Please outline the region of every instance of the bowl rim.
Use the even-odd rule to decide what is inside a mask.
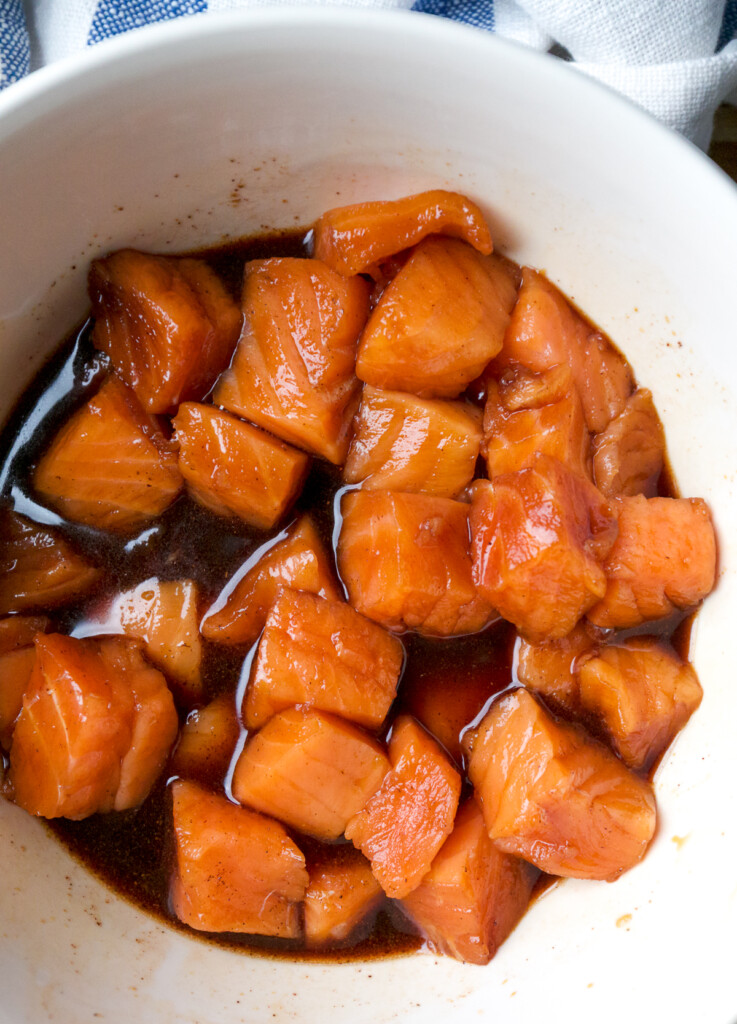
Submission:
[[[227,34],[269,31],[287,24],[314,30],[350,26],[358,33],[374,30],[388,35],[405,34],[436,40],[440,37],[482,51],[489,50],[485,56],[503,60],[508,53],[517,62],[535,67],[535,72],[587,82],[579,88],[596,96],[595,102],[630,117],[633,127],[650,134],[654,143],[670,150],[694,172],[709,175],[712,187],[723,192],[725,201],[737,203],[737,184],[693,142],[671,129],[635,101],[569,62],[488,30],[439,16],[404,8],[392,9],[355,8],[338,6],[312,7],[289,4],[283,6],[231,11],[202,12],[141,26],[108,38],[29,73],[0,92],[0,143],[39,116],[74,99],[80,92],[99,84],[97,76],[126,71],[128,63],[137,60],[148,61],[197,39],[201,44]]]

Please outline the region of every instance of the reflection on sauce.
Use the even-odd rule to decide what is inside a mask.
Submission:
[[[165,581],[192,577],[200,583],[204,611],[235,572],[283,533],[285,522],[269,535],[232,520],[219,520],[184,495],[156,522],[131,539],[121,538],[64,520],[36,503],[29,482],[35,464],[64,419],[98,387],[108,367],[107,359],[92,349],[89,321],[69,338],[34,381],[11,416],[0,446],[0,501],[41,522],[60,525],[78,549],[107,568],[105,580],[83,604],[68,606],[52,615],[52,629],[81,636],[95,628],[90,625],[113,595],[153,576]],[[173,856],[167,771],[142,806],[134,810],[95,816],[79,822],[57,819],[47,827],[69,850],[115,890],[137,906],[200,939],[265,955],[314,960],[370,959],[415,951],[423,942],[389,901],[379,913],[370,934],[348,949],[303,951],[291,941],[240,935],[209,936],[189,931],[171,917],[168,906],[168,888]],[[407,633],[402,638],[406,653],[405,668],[395,705],[382,731],[385,735],[398,711],[407,711],[424,721],[462,768],[461,735],[499,693],[517,682],[513,667],[514,629],[500,620],[479,635],[438,641]],[[290,522],[308,509],[326,546],[333,549],[339,526],[340,495],[344,492],[339,469],[316,459]],[[276,255],[305,255],[304,238],[298,234],[285,234],[229,247],[203,254],[237,296],[245,260]],[[203,672],[206,700],[228,691],[240,702],[246,687],[252,650],[204,643]],[[638,630],[662,633],[683,658],[687,657],[691,618],[679,617]],[[533,901],[552,888],[558,880],[542,875],[533,892]],[[672,479],[665,473],[660,483],[660,494],[675,494]],[[314,841],[299,836],[298,841],[309,860]],[[229,796],[229,773],[221,783]],[[680,846],[686,840],[674,835],[673,842]],[[243,729],[237,749],[246,741]]]

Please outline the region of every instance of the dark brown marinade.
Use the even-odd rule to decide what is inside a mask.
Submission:
[[[183,496],[153,525],[131,539],[121,538],[64,520],[35,503],[30,480],[37,461],[64,420],[94,392],[109,367],[108,358],[93,350],[89,320],[65,341],[22,396],[0,438],[0,503],[41,521],[58,525],[80,550],[107,568],[104,582],[83,602],[52,614],[52,629],[68,633],[85,618],[87,611],[109,595],[155,575],[162,579],[194,578],[201,584],[204,609],[243,561],[308,508],[328,548],[334,547],[335,513],[341,490],[340,470],[316,459],[294,511],[270,534],[218,518]],[[125,812],[94,816],[82,821],[54,820],[46,826],[73,854],[120,895],[174,927],[212,942],[262,955],[324,961],[364,960],[411,952],[423,942],[388,899],[379,911],[370,933],[348,948],[314,951],[301,949],[291,941],[233,934],[210,935],[194,932],[173,919],[168,906],[168,887],[173,859],[167,771],[141,807]],[[447,687],[449,707],[470,705],[460,697],[465,685],[474,682],[473,707],[459,732],[476,720],[495,695],[517,683],[513,671],[514,629],[501,620],[477,636],[435,641],[409,632],[402,637],[406,652],[405,669],[387,727],[400,710],[418,714],[427,685]],[[249,259],[307,255],[304,235],[288,232],[193,254],[206,259],[237,297],[245,262]],[[204,679],[207,699],[225,691],[237,691],[249,651],[204,642]],[[628,632],[655,632],[687,659],[692,615],[681,615]],[[674,497],[678,493],[668,466],[661,475],[657,493]],[[533,894],[534,900],[555,882],[542,875]],[[309,861],[316,841],[296,835]],[[460,763],[459,743],[448,751]],[[179,709],[183,721],[189,709]]]

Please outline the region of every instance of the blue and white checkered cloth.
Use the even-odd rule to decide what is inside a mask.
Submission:
[[[408,8],[470,24],[546,51],[556,44],[568,52],[576,66],[624,93],[672,127],[704,147],[708,146],[714,110],[724,99],[737,103],[737,0],[413,0],[297,0],[301,2],[355,7]],[[10,85],[38,67],[81,50],[104,39],[150,23],[219,11],[296,2],[292,0],[0,0],[0,89]]]

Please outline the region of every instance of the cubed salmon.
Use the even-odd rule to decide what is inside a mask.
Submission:
[[[655,760],[667,747],[701,702],[702,690],[694,669],[653,638],[638,637],[626,641],[621,645],[602,646],[596,657],[587,660],[579,669],[581,705],[604,730],[612,746],[628,766],[636,770],[649,768]]]
[[[542,372],[560,364],[569,365],[580,396],[588,429],[595,433],[601,432],[613,418],[621,412],[632,390],[632,373],[626,361],[600,332],[594,330],[573,308],[560,291],[543,276],[526,266],[522,272],[522,283],[497,363],[498,367],[520,364],[535,372]]]
[[[35,639],[36,658],[12,739],[8,779],[16,803],[33,814],[49,818],[62,816],[79,820],[93,813],[130,808],[141,803],[157,778],[177,734],[178,721],[173,701],[162,674],[144,660],[139,641],[120,637],[81,640],[57,634],[39,635]]]
[[[309,880],[303,854],[279,823],[245,808],[240,807],[190,781],[177,780],[171,784],[176,861],[170,892],[172,911],[184,923],[199,931],[247,933],[293,939],[301,936],[300,908]]]
[[[380,626],[363,617],[344,601],[327,600],[316,595],[289,589],[280,589],[268,614],[249,681],[243,709],[243,719],[248,729],[259,729],[276,713],[296,704],[305,705],[333,713],[374,730],[381,726],[395,697],[404,658],[402,643]]]
[[[95,396],[66,421],[41,459],[33,476],[33,486],[43,500],[68,519],[101,529],[122,533],[131,533],[162,513],[178,496],[182,488],[182,477],[177,464],[176,446],[164,437],[154,417],[144,412],[134,393],[114,375],[110,375]]]
[[[15,723],[21,711],[24,695],[29,685],[35,662],[35,648],[31,645],[9,650],[0,654],[0,746],[8,750],[11,744]]]
[[[51,622],[47,615],[13,615],[0,620],[0,656],[26,646],[31,646],[37,634],[46,632]]]
[[[500,350],[516,295],[514,285],[498,257],[481,255],[465,243],[457,240],[432,237],[420,243],[383,293],[363,332],[358,349],[356,372],[360,380],[379,388],[411,392],[422,397],[455,397],[478,376],[487,364]]]
[[[382,390],[365,385],[355,425],[355,431],[344,469],[344,479],[348,484],[361,482],[364,488],[429,494],[449,498],[455,498],[474,476],[481,439],[480,415],[474,407],[466,403],[421,399],[406,393]]]
[[[311,518],[305,515],[300,518],[275,545],[270,542],[267,550],[255,558],[251,558],[236,572],[204,616],[200,627],[202,636],[211,641],[224,644],[251,644],[257,639],[263,627],[279,586],[317,594],[328,599],[337,600],[341,596],[335,578],[333,566]]]
[[[605,595],[606,579],[598,559],[611,547],[614,525],[603,498],[590,482],[572,472],[552,456],[538,455],[529,468],[497,477],[493,482],[476,482],[470,515],[474,577],[480,593],[530,641],[562,638],[572,630],[583,614]]]
[[[240,735],[240,727],[233,693],[226,692],[215,698],[207,704],[190,712],[180,731],[178,741],[170,760],[170,771],[186,778],[193,777],[215,787],[222,786]]]
[[[380,786],[360,811],[348,823],[344,834],[369,859],[373,873],[389,897],[402,898],[412,891],[427,873],[437,853],[452,830],[461,788],[460,775],[435,740],[410,716],[399,716],[393,726],[388,747],[391,767]]]
[[[483,423],[484,440],[483,449],[490,478],[527,468],[538,452],[555,457],[575,473],[590,477],[589,433],[585,423],[580,399],[569,368],[561,365],[537,375],[520,367],[506,372],[499,383],[488,381]]]
[[[430,869],[418,886],[401,901],[401,907],[428,941],[434,951],[472,964],[487,964],[527,909],[538,872],[525,861],[497,849],[489,838],[479,806],[472,796],[459,808],[453,830],[433,861]]]
[[[190,704],[201,698],[204,692],[201,669],[202,655],[198,610],[199,592],[198,584],[192,580],[165,581],[152,577],[115,597],[107,611],[103,625],[106,632],[120,632],[144,640],[146,655],[171,681],[179,697]]]
[[[584,658],[595,653],[597,645],[586,629],[585,623],[581,622],[569,633],[561,639],[532,642],[519,637],[516,653],[515,666],[518,680],[543,698],[555,711],[562,710],[575,714],[580,711],[580,701],[578,669]]]
[[[38,524],[15,512],[4,510],[0,512],[0,615],[38,609],[49,609],[84,598],[100,579],[100,570],[75,550],[57,530]]]
[[[432,190],[393,201],[366,202],[329,210],[321,216],[314,226],[314,254],[339,273],[349,276],[373,271],[376,264],[420,241],[430,233],[460,238],[485,255],[492,252],[492,242],[488,227],[479,208],[465,196],[444,190]]]
[[[639,389],[630,396],[621,413],[613,419],[604,430],[593,438],[593,464],[594,480],[600,491],[608,497],[621,496],[631,496],[640,493],[650,497],[655,495],[659,478],[663,468],[665,456],[665,443],[664,432],[650,392],[644,389]]]
[[[240,310],[215,273],[202,260],[169,258],[126,249],[92,262],[89,277],[89,289],[95,321],[93,344],[108,354],[118,374],[135,392],[143,408],[154,414],[174,412],[181,401],[203,399],[217,377],[227,366],[236,343],[241,321]]]
[[[248,740],[236,764],[231,784],[233,797],[239,802],[278,819],[306,834],[328,841],[336,839],[344,832],[347,822],[363,807],[379,786],[390,765],[380,745],[355,725],[332,715],[311,709],[294,707],[273,716],[262,730]]]
[[[603,566],[606,578],[606,591],[602,599],[589,610],[588,617],[595,625],[605,628],[628,628],[669,615],[675,610],[694,607],[712,591],[716,581],[716,540],[709,507],[704,500],[636,496],[612,499],[611,506],[617,515],[619,531],[616,541]]]
[[[352,604],[362,614],[393,630],[413,629],[432,635],[447,636],[478,632],[496,616],[493,608],[477,591],[472,578],[468,528],[468,505],[451,499],[393,492],[360,490],[344,495],[341,506],[342,522],[337,549],[339,570]]]
[[[349,941],[355,942],[358,930],[364,931],[371,923],[378,908],[384,900],[384,893],[374,876],[369,863],[361,853],[347,843],[323,848],[318,856],[311,858],[308,867],[310,880],[305,894],[304,909],[305,944],[313,949],[328,946],[334,948]]]
[[[344,462],[350,438],[350,424],[358,402],[359,385],[355,373],[357,341],[369,312],[369,286],[362,278],[344,278],[317,259],[277,258],[246,263],[243,297],[244,325],[231,366],[220,379],[214,393],[214,401],[295,445],[337,464]]]
[[[496,701],[475,731],[465,735],[469,753],[468,774],[481,805],[489,836],[499,850],[519,856],[548,873],[569,877],[612,880],[641,860],[656,829],[656,806],[651,784],[630,771],[610,750],[590,737],[581,726],[557,721],[528,691],[519,688]]]
[[[269,530],[281,519],[298,495],[309,468],[309,457],[261,430],[213,406],[183,402],[173,420],[179,449],[179,467],[191,497],[217,515],[238,518],[250,525]]]

